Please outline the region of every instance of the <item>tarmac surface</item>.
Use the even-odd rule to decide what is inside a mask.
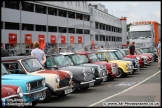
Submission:
[[[132,75],[128,75],[127,77],[123,78],[117,78],[112,81],[104,82],[103,82],[99,85],[95,86],[83,91],[84,90],[76,92],[78,93],[73,93],[69,94],[65,97],[52,97],[49,103],[39,103],[35,106],[44,107],[44,106],[51,107],[65,107],[63,106],[72,107],[80,107],[78,106],[85,107],[96,107],[94,106],[101,107],[120,107],[125,106],[123,107],[129,106],[127,107],[134,106],[149,106],[160,107],[161,105],[161,72],[157,67],[157,62],[154,62],[150,64],[150,65],[140,69],[141,70],[136,72]]]

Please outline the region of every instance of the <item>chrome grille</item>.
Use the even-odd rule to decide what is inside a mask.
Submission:
[[[94,76],[93,73],[86,73],[84,77],[84,81],[91,81],[92,80]]]
[[[31,88],[31,90],[37,89],[43,87],[42,82],[42,80],[40,80],[36,81],[30,82]]]
[[[117,70],[117,67],[115,66],[113,67],[112,68],[112,74],[116,74]]]
[[[64,87],[69,86],[69,84],[70,78],[65,78],[61,80],[60,81],[59,83],[60,87]]]

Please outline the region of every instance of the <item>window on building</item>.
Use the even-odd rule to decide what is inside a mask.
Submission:
[[[105,26],[107,25],[103,24],[103,30],[105,30]]]
[[[76,13],[76,19],[81,20],[83,20],[83,14]]]
[[[108,36],[106,36],[106,41],[108,41]]]
[[[36,13],[46,14],[46,11],[47,7],[39,5],[35,5],[36,12],[35,10]]]
[[[114,27],[113,32],[115,32],[116,27]]]
[[[55,8],[48,7],[48,13],[49,15],[53,15],[57,16],[57,9]]]
[[[22,30],[33,31],[34,31],[34,25],[32,24],[22,24]]]
[[[111,40],[112,41],[114,41],[114,37],[112,35]]]
[[[36,25],[36,31],[42,31],[46,32],[46,26],[42,25]]]
[[[72,18],[75,19],[75,13],[73,12],[68,12],[68,18]]]
[[[29,3],[25,2],[22,2],[22,10],[32,12],[34,12],[34,4]]]
[[[55,26],[48,26],[48,32],[57,32],[57,27]]]
[[[95,22],[95,29],[98,29],[98,22]]]
[[[59,14],[57,15],[63,17],[67,17],[67,11],[59,9],[58,10]]]
[[[59,31],[57,32],[62,33],[67,33],[67,28],[65,27],[59,27]]]
[[[105,41],[105,36],[103,34],[103,41]]]
[[[111,26],[109,24],[108,29],[109,27],[108,31],[111,31]]]
[[[112,25],[111,31],[113,32],[114,31],[114,27]]]
[[[19,24],[20,23],[15,23],[5,22],[5,29],[14,30],[20,30],[19,27],[20,29]]]
[[[99,29],[103,30],[102,29],[102,23],[99,24]]]
[[[114,41],[116,41],[116,37],[114,37]]]
[[[91,6],[90,9],[90,14],[93,15],[93,10]]]
[[[76,29],[76,33],[79,34],[83,34],[83,29]]]
[[[98,41],[99,39],[98,40],[98,36],[99,35],[95,34],[95,40]]]
[[[5,8],[7,8],[19,10],[19,3],[21,2],[17,1],[5,1]]]
[[[109,41],[111,41],[111,36],[109,36]]]
[[[100,35],[100,41],[103,41],[103,35]]]
[[[68,33],[74,33],[75,35],[75,29],[73,28],[68,28]]]
[[[84,28],[84,34],[90,34],[90,30],[85,30]]]
[[[90,16],[88,15],[84,15],[84,20],[86,21],[90,21]]]
[[[106,31],[108,31],[108,25],[106,25]]]

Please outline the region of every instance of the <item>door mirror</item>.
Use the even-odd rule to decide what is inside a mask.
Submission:
[[[55,68],[57,71],[58,69],[57,65],[54,65],[53,68]]]

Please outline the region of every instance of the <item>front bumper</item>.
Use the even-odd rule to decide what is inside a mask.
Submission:
[[[88,87],[94,86],[94,82],[97,80],[90,80],[92,81],[82,82],[80,84],[81,89],[83,87],[90,86]]]
[[[138,70],[139,72],[140,68],[140,64],[136,64],[136,67],[133,67],[133,70]]]
[[[65,86],[67,87],[57,88],[59,89],[54,89],[54,92],[58,92],[63,91],[69,89],[70,89],[74,86]]]

